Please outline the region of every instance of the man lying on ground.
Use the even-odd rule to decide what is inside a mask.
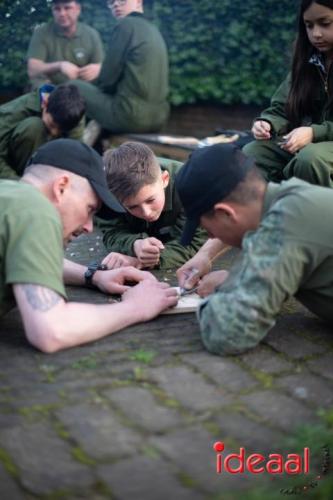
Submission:
[[[209,351],[220,354],[237,354],[256,346],[274,325],[283,302],[293,295],[309,309],[324,320],[333,323],[333,229],[332,225],[333,209],[333,189],[311,185],[295,177],[279,184],[265,182],[252,160],[245,157],[234,145],[216,145],[196,150],[178,174],[176,184],[187,218],[183,236],[183,244],[189,244],[198,224],[206,229],[209,235],[222,241],[209,240],[196,256],[178,270],[179,285],[184,285],[188,271],[197,268],[196,281],[209,270],[210,259],[220,250],[222,243],[243,249],[238,262],[233,265],[229,273],[225,272],[211,281],[221,285],[203,301],[198,311],[202,340]]]
[[[40,147],[32,158],[20,181],[0,180],[0,220],[1,234],[0,257],[1,261],[0,284],[0,317],[16,304],[21,314],[27,339],[32,345],[45,352],[51,352],[93,341],[137,322],[149,320],[165,309],[177,303],[177,293],[166,284],[157,282],[151,274],[131,267],[110,271],[84,266],[65,260],[63,246],[79,235],[93,231],[93,217],[103,203],[114,211],[122,210],[108,189],[101,157],[89,147],[73,139],[57,139]],[[67,302],[64,283],[72,285],[94,285],[105,293],[122,293],[122,303],[99,305]],[[132,288],[125,285],[127,281],[141,282]]]

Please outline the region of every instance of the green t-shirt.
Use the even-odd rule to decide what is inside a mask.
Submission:
[[[51,21],[36,28],[31,38],[28,50],[27,57],[41,60],[48,63],[59,61],[68,61],[80,67],[93,63],[101,63],[103,59],[104,54],[102,42],[97,31],[91,27],[82,23],[78,23],[76,32],[74,36],[69,38],[63,35],[54,22]],[[45,77],[55,84],[61,84],[68,80],[65,75],[59,72]],[[39,83],[43,79],[37,79]]]
[[[15,283],[26,283],[37,284],[49,288],[66,297],[63,279],[63,262],[64,252],[63,248],[62,225],[58,213],[48,199],[34,187],[26,183],[8,180],[0,180],[0,300],[0,316],[4,315],[8,310],[15,306],[14,298],[11,285]]]

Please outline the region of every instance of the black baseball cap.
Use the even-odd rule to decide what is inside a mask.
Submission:
[[[122,213],[126,211],[110,191],[107,184],[105,170],[102,158],[96,151],[89,146],[77,140],[62,138],[49,141],[43,145],[35,152],[27,166],[37,164],[51,166],[69,171],[87,179],[91,186],[105,206],[115,212]]]
[[[181,242],[184,245],[189,245],[199,224],[200,218],[202,215],[212,209],[216,203],[222,200],[230,194],[234,189],[245,177],[247,173],[254,164],[254,160],[245,156],[237,146],[232,144],[217,144],[210,146],[196,149],[182,167],[176,177],[175,184],[187,218],[184,227]]]

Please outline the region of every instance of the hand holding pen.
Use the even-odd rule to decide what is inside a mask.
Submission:
[[[198,292],[201,296],[200,290],[202,282],[206,279],[205,276],[210,273],[213,261],[230,250],[230,247],[224,245],[216,240],[208,240],[206,243],[198,253],[182,266],[176,272],[180,289],[180,294],[183,295],[185,291],[190,290],[193,292],[199,288]],[[206,244],[206,251],[202,251],[205,247]],[[218,242],[219,246],[216,246],[216,242]],[[208,247],[210,251],[207,252]]]
[[[198,269],[194,267],[189,270],[184,270],[183,274],[184,280],[182,285],[180,288],[180,295],[185,295],[185,294],[194,292],[196,290],[198,283],[200,279],[200,273]]]

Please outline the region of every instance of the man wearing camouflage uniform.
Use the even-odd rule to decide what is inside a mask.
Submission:
[[[219,239],[220,243],[216,246],[216,240],[211,240],[188,262],[178,270],[179,286],[192,286],[194,281],[185,283],[186,277],[191,270],[197,269],[196,280],[207,272],[207,263],[221,247],[222,243],[243,249],[237,263],[232,266],[230,273],[225,272],[215,280],[216,290],[211,280],[211,294],[201,303],[198,313],[203,343],[209,351],[222,355],[240,353],[256,346],[274,325],[278,314],[284,301],[293,295],[314,313],[326,321],[333,322],[333,229],[332,225],[333,209],[333,193],[331,189],[312,185],[296,178],[278,184],[266,182],[257,170],[252,159],[245,157],[234,145],[217,145],[196,150],[178,174],[176,185],[188,219],[183,234],[183,243],[188,245],[196,228],[199,224],[207,230],[210,236]],[[206,275],[199,286],[204,287]]]

